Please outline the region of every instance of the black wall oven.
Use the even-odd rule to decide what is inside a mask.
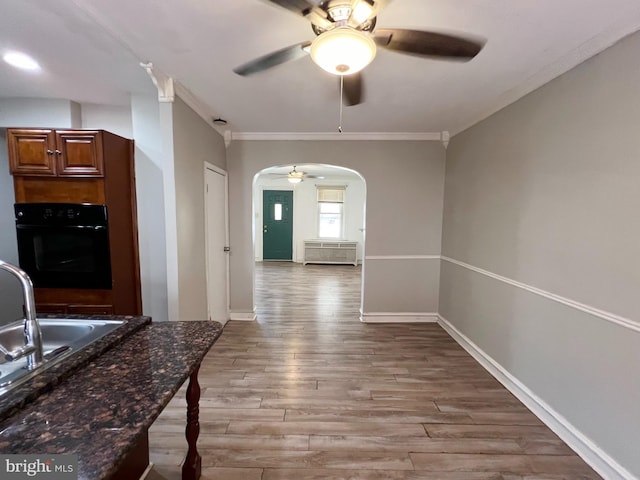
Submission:
[[[37,288],[112,289],[112,283],[107,211],[106,205],[54,203],[17,203],[15,209],[18,250],[20,267],[26,271]]]

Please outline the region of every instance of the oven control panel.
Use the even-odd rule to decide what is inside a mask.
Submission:
[[[107,208],[105,205],[87,204],[75,204],[29,203],[17,203],[15,206],[15,217],[17,225],[59,225],[82,226],[90,227],[97,226],[107,226]]]

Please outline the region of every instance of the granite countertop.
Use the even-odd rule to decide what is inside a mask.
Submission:
[[[33,377],[15,387],[0,397],[0,421],[10,416],[40,396],[53,388],[81,368],[85,366],[92,360],[134,332],[151,323],[151,318],[146,316],[82,315],[61,314],[57,315],[48,314],[46,315],[38,315],[39,318],[59,318],[105,320],[126,320],[125,324],[94,342],[57,363],[43,370]]]
[[[210,321],[151,323],[128,337],[103,355],[96,358],[51,390],[0,423],[0,452],[20,454],[78,454],[79,479],[103,479],[114,473],[130,449],[135,445],[207,353],[222,331],[222,324]]]

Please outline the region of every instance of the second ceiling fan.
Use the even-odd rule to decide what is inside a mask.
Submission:
[[[292,170],[287,173],[269,173],[268,175],[279,177],[286,177],[289,182],[293,184],[299,183],[303,181],[303,179],[309,178],[324,179],[325,177],[321,175],[310,174],[304,171],[300,171],[296,170],[296,166],[294,165]]]
[[[463,61],[469,61],[479,53],[485,44],[482,40],[421,30],[403,29],[375,29],[378,13],[390,0],[327,0],[314,2],[310,0],[264,0],[289,10],[309,20],[313,31],[318,36],[312,41],[305,41],[273,52],[253,60],[234,69],[234,72],[242,76],[247,76],[269,69],[278,65],[310,55],[314,62],[327,71],[341,77],[344,82],[344,101],[346,105],[357,105],[363,101],[363,83],[360,71],[374,59],[378,47],[415,56]]]

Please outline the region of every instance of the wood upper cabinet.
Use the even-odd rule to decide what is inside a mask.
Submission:
[[[100,177],[104,176],[104,164],[101,132],[97,131],[62,131],[58,130],[55,134],[58,150],[57,158],[58,176],[83,176]]]
[[[15,176],[104,177],[104,164],[102,135],[101,131],[79,130],[7,129],[7,136],[11,173]]]
[[[7,139],[9,155],[10,168],[12,175],[49,176],[56,176],[55,135],[54,130],[31,129],[27,130],[13,129],[7,129]]]

